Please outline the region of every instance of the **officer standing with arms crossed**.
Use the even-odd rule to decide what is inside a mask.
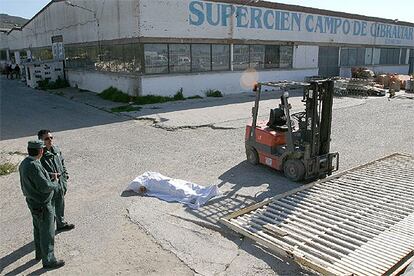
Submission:
[[[44,145],[42,141],[28,141],[28,150],[29,156],[23,160],[19,167],[21,186],[22,191],[25,197],[29,209],[32,215],[34,231],[34,239],[36,256],[36,260],[42,260],[43,268],[48,269],[55,269],[64,266],[65,262],[61,260],[56,260],[54,253],[54,245],[55,231],[54,226],[55,216],[55,212],[51,202],[54,192],[58,187],[57,178],[58,174],[52,174],[52,181],[49,173],[41,166],[40,158],[42,157]]]
[[[52,200],[55,207],[56,219],[56,223],[57,231],[69,231],[75,228],[75,224],[69,224],[65,221],[64,214],[64,210],[65,206],[64,197],[66,193],[67,189],[67,181],[69,177],[64,163],[64,159],[60,150],[57,146],[53,145],[53,137],[51,134],[50,130],[43,129],[38,132],[38,138],[44,142],[45,146],[43,155],[41,159],[41,162],[46,171],[50,174],[57,173],[59,177],[58,180],[59,185],[59,189],[56,191]]]

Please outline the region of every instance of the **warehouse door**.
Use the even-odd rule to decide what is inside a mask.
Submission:
[[[319,76],[326,77],[340,76],[339,75],[339,68],[338,64],[339,60],[339,47],[324,47],[320,46],[319,49],[318,63],[319,71]]]
[[[410,50],[409,65],[409,74],[413,74],[414,72],[414,49],[412,49]]]

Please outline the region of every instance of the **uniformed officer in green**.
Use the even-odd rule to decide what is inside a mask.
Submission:
[[[43,147],[44,145],[42,141],[28,141],[28,150],[29,156],[23,160],[19,167],[21,186],[22,191],[26,199],[27,204],[32,215],[34,231],[34,237],[36,260],[42,260],[43,267],[47,269],[55,269],[63,266],[65,262],[61,260],[56,260],[54,253],[54,248],[55,228],[54,230],[55,216],[54,208],[52,205],[52,199],[54,191],[58,189],[57,174],[50,175],[43,167],[40,161],[43,153]]]
[[[58,176],[59,189],[56,191],[52,200],[55,207],[56,219],[56,225],[57,231],[68,231],[74,229],[75,225],[67,223],[64,216],[65,203],[64,199],[67,189],[67,181],[69,177],[64,163],[64,159],[62,154],[60,150],[57,146],[53,145],[53,137],[51,134],[50,130],[43,129],[38,132],[38,138],[44,142],[45,146],[43,155],[41,159],[42,166],[51,174],[56,172]]]

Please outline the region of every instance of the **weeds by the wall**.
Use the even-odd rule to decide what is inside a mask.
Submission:
[[[66,88],[70,86],[67,80],[61,79],[59,76],[58,79],[55,81],[50,82],[48,79],[42,80],[37,82],[38,86],[39,89],[46,90],[51,90],[55,89]]]
[[[17,171],[17,164],[14,164],[7,162],[6,163],[0,164],[0,176],[7,175]]]
[[[223,95],[221,91],[217,90],[210,89],[205,92],[207,98],[208,97],[223,97]]]
[[[111,86],[97,95],[104,99],[113,101],[115,102],[132,103],[136,105],[144,105],[162,103],[174,101],[180,101],[188,99],[192,99],[203,98],[200,96],[184,97],[183,89],[181,88],[177,93],[172,96],[160,96],[156,95],[136,96],[131,96],[123,92],[118,89]],[[132,112],[137,110],[132,110],[133,107],[130,105],[126,105],[128,106],[116,107],[115,110],[118,110],[119,107],[121,111],[116,111],[110,110],[113,112],[122,112],[127,111],[123,109],[131,109]]]

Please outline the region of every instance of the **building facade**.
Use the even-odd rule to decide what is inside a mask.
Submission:
[[[367,67],[376,72],[388,72],[406,74],[412,71],[414,50],[414,23],[398,21],[262,1],[236,0],[207,1],[193,0],[74,0],[68,1],[56,0],[51,2],[20,29],[15,29],[0,37],[0,48],[3,58],[14,59],[18,64],[28,59],[35,60],[61,59],[65,61],[66,76],[71,85],[97,92],[113,86],[131,95],[172,95],[182,88],[186,96],[199,95],[210,89],[219,90],[225,93],[236,93],[250,90],[252,81],[301,80],[308,76],[337,76],[350,77],[352,67]]]

